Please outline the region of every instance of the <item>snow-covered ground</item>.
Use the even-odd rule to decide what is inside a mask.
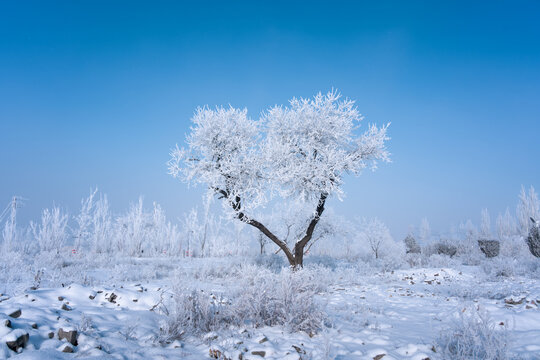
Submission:
[[[323,327],[315,332],[291,331],[290,325],[256,326],[249,324],[220,327],[215,331],[196,333],[182,332],[175,337],[167,336],[165,325],[170,317],[175,297],[179,292],[202,291],[209,297],[231,296],[230,289],[236,289],[235,296],[241,296],[247,276],[269,269],[254,265],[243,266],[237,258],[229,264],[227,259],[156,259],[132,262],[128,272],[137,267],[140,273],[154,274],[161,268],[159,276],[146,276],[145,281],[134,281],[135,275],[123,273],[122,277],[112,276],[109,269],[87,270],[86,286],[76,282],[50,287],[45,284],[0,297],[0,358],[41,359],[87,358],[106,359],[167,359],[176,358],[197,359],[212,358],[235,359],[439,359],[444,355],[445,337],[467,336],[466,330],[476,325],[494,338],[479,341],[495,341],[494,347],[504,347],[507,342],[508,358],[540,359],[540,281],[522,277],[489,277],[478,267],[440,268],[420,268],[383,272],[359,266],[345,266],[332,269],[319,266],[302,269],[315,275],[310,278],[322,284],[316,291],[315,299],[324,319]],[[16,347],[16,339],[26,346],[18,349],[19,354],[9,349],[7,342]],[[226,308],[230,302],[224,301],[222,307]]]

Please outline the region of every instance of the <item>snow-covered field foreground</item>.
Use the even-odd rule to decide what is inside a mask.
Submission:
[[[17,287],[4,286],[12,293],[0,296],[0,358],[41,359],[93,358],[106,359],[206,359],[416,359],[465,358],[492,359],[540,359],[540,281],[519,276],[491,277],[478,266],[420,268],[382,272],[362,265],[341,264],[328,267],[312,264],[294,274],[285,268],[280,270],[272,262],[244,264],[245,259],[164,259],[129,259],[123,264],[101,269],[81,269],[85,274],[78,282],[74,276],[64,283],[60,275],[49,281],[37,279],[27,284],[20,278]],[[137,281],[137,274],[144,274],[145,281]],[[75,262],[65,267],[84,267]]]

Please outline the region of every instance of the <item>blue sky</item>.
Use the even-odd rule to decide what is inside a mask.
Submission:
[[[169,149],[183,141],[194,109],[201,104],[247,107],[254,118],[269,105],[286,103],[293,96],[308,97],[333,87],[355,100],[368,123],[390,123],[392,163],[359,178],[347,179],[345,201],[330,203],[338,213],[348,216],[379,216],[398,237],[426,216],[435,230],[444,230],[470,217],[478,223],[481,208],[488,207],[493,217],[509,205],[513,211],[520,185],[540,187],[540,146],[540,3],[535,1],[423,2],[406,1],[340,2],[239,2],[35,1],[0,2],[0,208],[15,194],[29,199],[21,213],[23,221],[37,218],[41,209],[56,204],[76,213],[80,199],[96,186],[109,195],[114,211],[125,209],[142,194],[147,202],[158,201],[173,219],[199,203],[202,189],[191,189],[166,174]]]

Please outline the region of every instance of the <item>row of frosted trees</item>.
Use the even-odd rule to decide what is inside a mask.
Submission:
[[[77,254],[117,254],[136,257],[149,256],[175,256],[194,257],[280,253],[279,249],[264,236],[260,236],[239,222],[225,224],[225,219],[212,215],[210,201],[203,201],[202,212],[192,208],[177,224],[168,221],[162,208],[156,202],[149,208],[145,207],[142,198],[121,215],[113,215],[106,195],[93,191],[81,203],[80,212],[75,216],[70,216],[59,208],[45,209],[39,222],[31,222],[30,226],[18,228],[16,221],[17,204],[13,201],[4,212],[4,224],[1,247],[4,253],[14,251],[29,254],[40,252],[73,252]],[[309,246],[305,250],[306,254],[325,255],[338,258],[374,260],[401,257],[405,252],[426,254],[461,255],[472,258],[467,262],[474,262],[473,257],[481,256],[478,240],[497,240],[500,244],[500,255],[518,258],[528,253],[527,241],[532,223],[530,218],[539,219],[538,196],[532,187],[528,192],[522,189],[515,215],[508,210],[498,216],[493,227],[488,211],[482,210],[479,226],[468,220],[444,235],[435,236],[431,232],[427,218],[422,220],[418,229],[410,233],[404,243],[393,239],[388,228],[378,219],[348,219],[338,216],[330,209],[322,219]],[[293,243],[302,233],[311,213],[301,206],[292,206],[284,210],[278,208],[268,216],[270,228],[282,229],[278,234],[287,244]]]
[[[154,203],[150,209],[145,208],[142,197],[123,214],[113,215],[106,195],[93,190],[88,197],[82,200],[80,212],[72,217],[59,207],[43,210],[40,221],[30,223],[29,227],[18,227],[16,220],[17,205],[12,202],[4,212],[6,218],[1,238],[1,247],[4,252],[18,252],[28,254],[40,252],[70,252],[74,254],[118,254],[137,257],[162,255],[181,256],[220,256],[225,252],[237,254],[241,250],[231,248],[234,244],[226,244],[225,236],[230,236],[221,225],[221,219],[213,217],[209,210],[209,204],[205,204],[202,214],[196,209],[191,210],[177,225],[168,220],[159,204]]]

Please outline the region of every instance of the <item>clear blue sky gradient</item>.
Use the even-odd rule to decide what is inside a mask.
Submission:
[[[392,163],[358,178],[347,179],[345,202],[332,201],[335,211],[346,216],[379,216],[399,237],[424,216],[440,231],[469,218],[478,223],[481,209],[486,206],[494,217],[509,205],[513,211],[521,184],[540,187],[540,1],[451,1],[293,2],[125,1],[1,1],[0,6],[0,208],[14,195],[28,198],[20,219],[37,219],[42,208],[58,204],[73,213],[78,211],[80,199],[96,186],[109,195],[114,211],[121,211],[142,194],[147,202],[158,201],[173,219],[199,203],[202,189],[193,190],[167,175],[168,152],[177,143],[182,144],[194,109],[201,104],[247,107],[254,118],[269,105],[286,103],[293,95],[306,97],[335,88],[356,101],[367,122],[390,123]]]

